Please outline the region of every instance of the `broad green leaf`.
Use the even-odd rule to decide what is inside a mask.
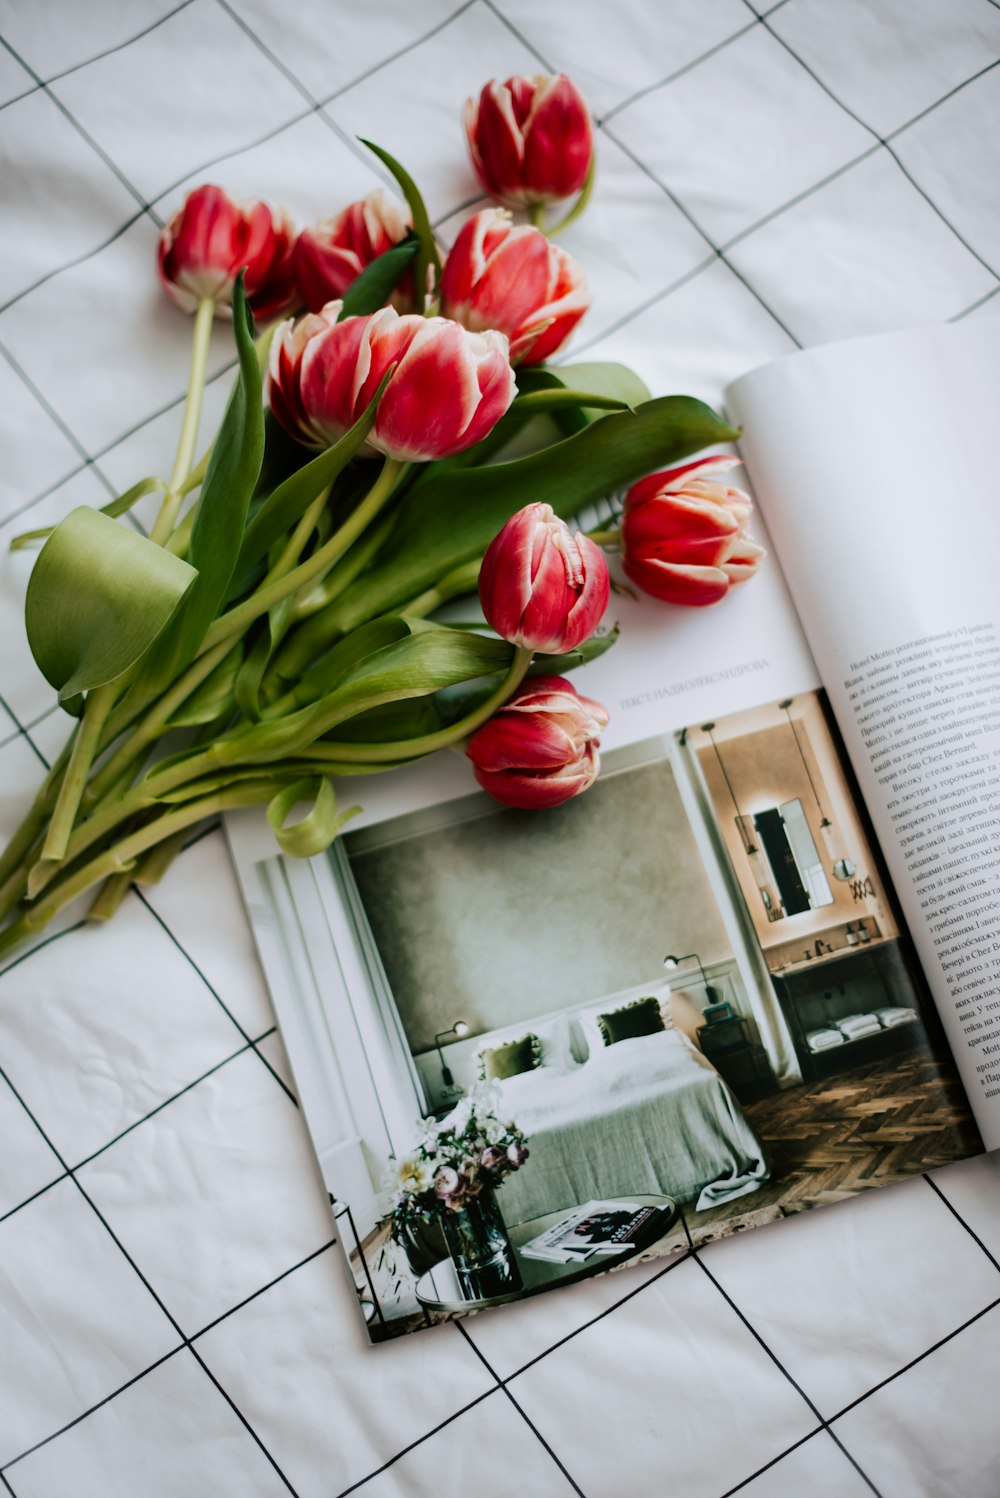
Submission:
[[[144,696],[172,681],[194,656],[208,628],[225,601],[243,541],[249,504],[261,469],[264,441],[264,424],[260,376],[250,314],[246,304],[241,273],[233,294],[233,328],[239,359],[239,373],[209,461],[191,538],[189,560],[199,574],[176,620],[144,670],[141,688]]]
[[[359,715],[334,730],[336,740],[342,742],[375,743],[395,743],[435,732],[444,725],[434,697],[422,697],[414,700],[388,703]]]
[[[235,572],[239,576],[266,554],[275,542],[294,526],[323,489],[332,484],[363,445],[374,421],[379,402],[390,377],[387,373],[363,414],[340,440],[285,479],[258,509],[242,540]]]
[[[613,361],[598,361],[555,366],[546,372],[556,375],[561,383],[571,389],[619,400],[632,409],[651,400],[651,393],[639,376],[627,366]]]
[[[198,577],[193,567],[142,536],[89,507],[80,507],[63,518],[41,550],[29,580],[25,605],[26,630],[34,660],[63,703],[121,677],[142,659],[174,618]]]
[[[643,403],[634,411],[608,413],[582,431],[542,451],[514,461],[469,469],[442,471],[428,477],[403,498],[398,522],[381,556],[333,605],[328,620],[343,633],[420,595],[447,572],[482,555],[498,530],[519,508],[532,501],[546,501],[564,518],[651,472],[716,443],[734,440],[738,434],[703,403],[687,396],[669,396]]]
[[[334,688],[358,663],[386,646],[406,637],[412,632],[401,615],[388,615],[367,623],[340,640],[307,670],[293,688],[293,695],[297,706],[303,706],[329,694]]]
[[[282,851],[294,857],[312,857],[328,848],[345,822],[362,810],[357,805],[338,815],[336,799],[330,780],[324,776],[304,778],[283,788],[270,802],[267,809],[267,820]],[[297,822],[286,826],[286,819],[304,800],[313,802],[310,811]]]
[[[267,721],[227,734],[206,751],[188,751],[158,764],[146,779],[152,796],[158,795],[157,782],[166,790],[179,767],[196,759],[207,774],[226,765],[261,764],[309,752],[312,745],[335,726],[383,704],[432,695],[443,688],[490,673],[509,665],[513,648],[503,641],[441,628],[427,628],[387,646],[355,665],[329,695],[280,719]]]
[[[113,518],[117,518],[126,513],[141,499],[150,493],[165,492],[167,486],[164,480],[154,477],[149,477],[138,482],[121,495],[100,507],[100,513]],[[22,533],[14,538],[10,544],[10,551],[25,549],[36,542],[46,540],[56,527],[45,527],[32,531]]]
[[[428,267],[433,267],[435,293],[440,279],[441,265],[428,214],[422,197],[414,181],[402,166],[387,151],[363,137],[359,137],[360,142],[374,153],[387,166],[401,189],[410,209],[414,233],[419,243],[419,249],[414,263],[414,279],[418,311],[422,311],[426,292]]]
[[[338,322],[350,316],[371,314],[384,306],[420,249],[420,241],[414,234],[409,236],[380,255],[361,271],[348,287],[342,299],[342,307]]]

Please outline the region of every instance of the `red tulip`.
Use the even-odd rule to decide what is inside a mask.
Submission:
[[[486,619],[501,637],[526,649],[552,654],[574,649],[594,631],[609,601],[610,582],[607,564],[599,547],[578,531],[574,534],[547,503],[532,503],[520,510],[506,523],[487,549],[479,575],[479,594]]]
[[[405,209],[380,188],[365,198],[350,205],[335,217],[320,221],[300,234],[293,250],[294,274],[302,300],[310,311],[318,312],[331,300],[341,297],[362,270],[405,237],[411,224]],[[409,288],[398,287],[391,300],[402,309],[412,306],[412,276]]]
[[[568,681],[556,675],[526,680],[507,703],[471,736],[466,748],[480,786],[503,804],[527,810],[556,806],[588,789],[599,773],[599,735],[610,719],[602,705],[579,695]]]
[[[390,367],[395,366],[368,439],[372,448],[400,461],[432,461],[459,453],[485,437],[509,406],[516,392],[505,335],[495,332],[473,333],[445,318],[398,314],[392,307],[337,322],[341,304],[333,301],[317,313],[278,329],[271,347],[269,388],[271,408],[284,427],[301,442],[319,449],[333,444],[365,411]]]
[[[621,539],[623,570],[643,591],[670,603],[701,606],[715,603],[725,597],[731,587],[753,575],[765,552],[744,531],[753,509],[748,495],[709,476],[727,471],[741,461],[728,456],[713,456],[647,477],[632,487],[626,497]]]
[[[484,209],[465,224],[445,262],[441,281],[442,311],[472,330],[499,329],[511,339],[511,363],[535,364],[547,358],[564,343],[591,304],[583,272],[574,260],[536,228],[526,225],[514,227],[503,209]]]
[[[485,85],[477,103],[470,99],[465,106],[464,125],[474,168],[489,194],[511,207],[542,204],[571,196],[583,187],[593,158],[593,135],[588,107],[576,86],[565,75],[508,78],[504,84],[494,80]]]
[[[183,206],[161,230],[158,248],[158,267],[163,286],[174,301],[185,311],[194,313],[200,300],[213,298],[217,313],[230,307],[233,288],[240,270],[246,268],[245,288],[249,304],[256,316],[265,318],[285,308],[295,296],[291,257],[294,235],[291,223],[283,211],[274,212],[262,201],[238,202],[218,187],[206,184],[190,192]]]

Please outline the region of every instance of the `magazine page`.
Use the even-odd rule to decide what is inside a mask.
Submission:
[[[1000,1145],[1000,592],[1000,507],[997,503],[996,415],[1000,398],[1000,319],[982,316],[960,324],[863,339],[791,356],[740,379],[729,392],[731,413],[746,428],[741,448],[769,523],[802,621],[875,826],[982,1134],[990,1148]]]
[[[572,675],[578,690],[609,707],[599,779],[586,793],[550,810],[526,812],[499,805],[480,790],[462,754],[437,755],[393,775],[343,783],[340,794],[364,806],[326,854],[307,861],[277,856],[263,816],[252,811],[227,817],[228,833],[293,1071],[361,1308],[375,1341],[665,1256],[945,1164],[983,1148],[774,556],[718,609],[654,608],[617,592],[605,620],[622,631],[614,648]]]

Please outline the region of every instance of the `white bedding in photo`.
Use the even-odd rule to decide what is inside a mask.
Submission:
[[[563,1071],[545,1067],[501,1082],[502,1108],[527,1135],[531,1153],[527,1164],[504,1183],[500,1200],[509,1226],[598,1197],[664,1194],[705,1209],[753,1191],[769,1174],[760,1144],[723,1079],[678,1030],[620,1041],[593,1055],[585,1064]]]

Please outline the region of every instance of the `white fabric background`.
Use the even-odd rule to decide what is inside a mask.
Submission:
[[[1000,1182],[996,1160],[977,1161],[698,1253],[370,1350],[358,1322],[219,832],[198,840],[149,898],[131,897],[110,929],[82,929],[71,919],[2,975],[0,1022],[0,1487],[17,1498],[272,1498],[549,1495],[811,1498],[994,1498],[1000,1487],[996,1392],[1000,1363]],[[633,363],[657,393],[683,389],[717,403],[726,380],[797,344],[980,313],[1000,286],[998,123],[1000,10],[993,0],[786,0],[759,13],[743,0],[629,0],[614,7],[561,0],[383,0],[370,4],[261,0],[4,0],[0,7],[0,132],[3,268],[0,290],[0,538],[52,521],[169,465],[186,377],[190,324],[161,296],[153,271],[158,225],[204,179],[287,204],[301,222],[332,212],[381,180],[353,136],[367,133],[401,157],[421,182],[446,240],[478,196],[456,120],[462,100],[488,77],[561,68],[580,80],[601,122],[596,201],[565,243],[587,266],[595,301],[576,346]],[[0,605],[0,823],[11,827],[66,730],[28,656],[19,615],[30,557],[3,557]],[[231,360],[224,326],[213,342],[213,371]],[[224,375],[210,387],[209,418],[225,398]]]

